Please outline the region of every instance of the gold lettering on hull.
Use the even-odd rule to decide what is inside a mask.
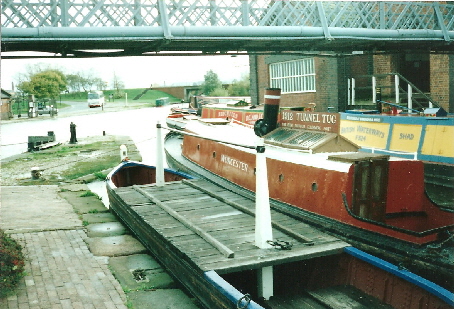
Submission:
[[[230,157],[226,155],[222,154],[220,159],[222,163],[227,164],[236,168],[242,171],[247,172],[248,170],[248,164],[246,163]]]

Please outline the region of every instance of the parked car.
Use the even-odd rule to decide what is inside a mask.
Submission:
[[[58,114],[58,109],[52,105],[46,105],[47,102],[45,101],[41,102],[38,102],[38,106],[37,111],[38,115],[48,114],[52,116]]]

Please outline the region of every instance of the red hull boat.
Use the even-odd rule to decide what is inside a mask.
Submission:
[[[430,274],[439,278],[438,283],[451,288],[454,266],[452,250],[452,232],[454,228],[454,214],[439,207],[429,199],[425,192],[423,162],[367,153],[357,152],[357,146],[337,134],[339,120],[336,114],[308,112],[299,112],[290,117],[281,113],[279,127],[264,134],[266,148],[269,190],[273,205],[283,211],[290,213],[336,234],[360,248],[389,259],[424,275]],[[194,135],[184,135],[182,139],[176,140],[169,137],[166,146],[168,162],[173,168],[186,169],[216,181],[224,181],[248,192],[255,192],[255,150],[234,145],[238,143],[253,145],[257,137],[252,129],[236,124],[211,124],[208,118],[198,121],[189,121],[184,130]],[[307,122],[302,129],[289,128],[284,121],[293,121],[295,116]],[[268,124],[264,125],[255,127],[255,132],[266,131]],[[267,103],[265,98],[265,116],[267,113]]]

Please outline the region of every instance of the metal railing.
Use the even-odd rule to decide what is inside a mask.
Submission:
[[[454,5],[435,2],[411,1],[333,1],[251,0],[37,0],[2,0],[1,31],[2,52],[29,51],[48,53],[48,56],[81,57],[150,56],[166,52],[182,55],[176,52],[207,54],[235,52],[240,53],[292,52],[301,54],[322,51],[333,51],[351,53],[356,50],[373,52],[378,51],[427,50],[444,53],[454,51],[454,14]],[[101,54],[101,50],[108,50]]]
[[[414,105],[418,105],[415,107],[421,111],[426,108],[431,108],[434,106],[440,107],[439,104],[413,84],[409,80],[399,73],[388,73],[384,74],[363,75],[348,79],[348,105],[356,105],[356,93],[358,89],[370,89],[372,98],[371,103],[376,104],[377,100],[382,100],[379,97],[379,91],[383,88],[393,88],[395,104],[401,105],[402,96],[406,96],[407,103],[406,107],[410,110],[414,109]],[[361,87],[356,87],[356,80],[361,78],[371,79],[369,86]],[[383,86],[376,81],[388,77],[393,77],[393,82],[387,82]],[[415,97],[416,94],[427,102],[427,106],[418,101]],[[406,89],[401,86],[401,81],[407,84]]]
[[[327,38],[348,33],[341,29],[349,29],[399,30],[398,36],[414,35],[418,33],[427,38],[439,35],[446,41],[453,39],[454,21],[454,5],[435,2],[334,1],[282,1],[260,0],[161,0],[154,1],[136,0],[106,0],[102,1],[86,0],[2,0],[2,28],[74,27],[130,27],[157,26],[164,27],[164,36],[172,36],[170,26],[296,26],[319,27],[323,29],[323,35]],[[358,36],[367,36],[372,34],[362,31],[357,33]],[[375,35],[381,35],[378,30]]]
[[[446,40],[449,36],[448,31],[454,30],[454,22],[452,18],[454,11],[454,5],[435,2],[353,1],[282,1],[260,0],[162,0],[155,1],[135,0],[107,0],[103,1],[87,0],[2,0],[2,27],[11,28],[60,27],[92,27],[103,26],[107,27],[126,26],[285,26],[301,26],[322,27],[326,30],[331,27],[400,30],[442,30]]]

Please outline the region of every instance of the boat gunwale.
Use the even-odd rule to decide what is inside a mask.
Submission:
[[[123,161],[118,165],[112,169],[108,175],[107,175],[105,180],[107,185],[111,188],[113,189],[118,188],[112,180],[113,175],[114,176],[123,169],[130,167],[133,167],[138,166],[150,169],[156,169],[156,167],[151,165],[136,161],[126,160],[128,161]],[[197,178],[193,176],[187,173],[186,173],[169,168],[164,168],[164,173],[170,173],[176,175],[181,176],[188,179],[194,179]]]
[[[348,214],[357,220],[365,222],[379,226],[406,234],[417,237],[425,237],[433,234],[442,232],[448,230],[454,229],[454,224],[448,225],[443,226],[419,232],[414,231],[398,227],[381,222],[361,217],[357,215],[352,212],[348,203],[347,198],[345,192],[342,192],[342,197],[344,206]]]

